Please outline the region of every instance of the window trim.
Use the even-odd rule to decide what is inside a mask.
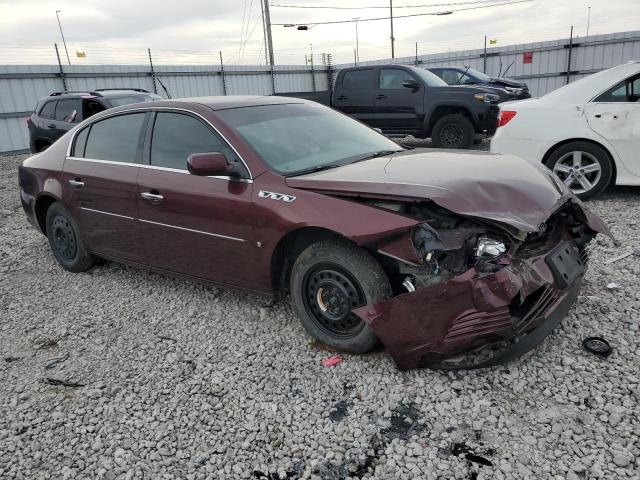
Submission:
[[[146,107],[131,108],[114,112],[108,112],[97,118],[91,117],[75,127],[71,130],[72,135],[67,146],[66,159],[69,159],[119,165],[125,165],[153,169],[164,169],[167,167],[158,167],[143,163],[131,164],[106,160],[79,158],[71,155],[72,148],[75,143],[76,137],[80,130],[87,126],[91,126],[97,122],[112,117],[127,113],[145,112],[150,113],[161,111],[173,111],[184,112],[195,116],[199,118],[223,139],[236,154],[248,172],[249,178],[242,178],[227,176],[212,176],[206,178],[214,178],[224,180],[248,183],[253,183],[253,176],[248,164],[233,145],[208,119],[196,112],[180,107]],[[191,174],[186,170],[174,170],[177,172],[185,174]],[[145,131],[144,140],[146,142],[148,128],[148,124]]]

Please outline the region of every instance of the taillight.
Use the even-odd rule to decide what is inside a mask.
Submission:
[[[502,111],[502,109],[499,113],[498,117],[498,121],[497,128],[502,127],[506,125],[508,123],[516,116],[517,112],[515,111]]]

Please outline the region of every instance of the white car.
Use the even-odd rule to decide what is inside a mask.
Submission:
[[[542,162],[558,176],[575,194],[584,199],[602,192],[609,184],[640,186],[640,62],[634,61],[583,78],[538,98],[502,104],[497,131],[491,142],[490,152],[516,155],[534,163]]]

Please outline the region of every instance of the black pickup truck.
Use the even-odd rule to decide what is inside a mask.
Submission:
[[[494,134],[497,126],[499,96],[482,87],[449,86],[440,78],[428,71],[410,66],[394,65],[377,65],[362,67],[346,68],[339,70],[333,91],[285,93],[277,95],[304,98],[328,105],[388,134],[395,135],[411,135],[421,138],[431,137],[435,147],[446,148],[470,148],[474,142]]]

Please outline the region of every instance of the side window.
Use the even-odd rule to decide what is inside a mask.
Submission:
[[[77,134],[75,138],[75,142],[73,147],[71,156],[79,158],[83,158],[85,154],[85,149],[88,135],[90,130],[90,126],[85,128]]]
[[[413,76],[408,72],[403,70],[397,69],[381,69],[379,79],[379,88],[384,90],[391,89],[407,89],[402,85],[406,81],[410,81],[415,80]]]
[[[84,158],[131,163],[136,163],[140,134],[142,128],[146,113],[136,113],[132,114],[125,114],[98,121],[92,124],[86,143]]]
[[[43,118],[52,119],[56,118],[55,117],[55,113],[56,101],[49,101],[43,105],[38,115]]]
[[[89,99],[83,101],[83,118],[88,118],[106,109],[103,105],[98,102],[99,101]]]
[[[617,84],[609,90],[598,97],[595,101],[598,102],[624,102],[631,103],[640,101],[640,75],[636,75]]]
[[[368,69],[360,70],[347,71],[344,75],[342,81],[342,87],[346,90],[369,90],[371,87],[372,74],[372,70]]]
[[[69,99],[65,100],[59,100],[56,107],[55,112],[55,120],[62,121],[70,123],[74,123],[79,118],[78,113],[80,109],[81,101],[78,99]]]
[[[237,157],[221,138],[202,122],[194,117],[184,114],[159,112],[156,117],[151,141],[150,158],[151,165],[160,167],[187,170],[187,159],[192,153],[223,152],[230,162],[237,162]]]

